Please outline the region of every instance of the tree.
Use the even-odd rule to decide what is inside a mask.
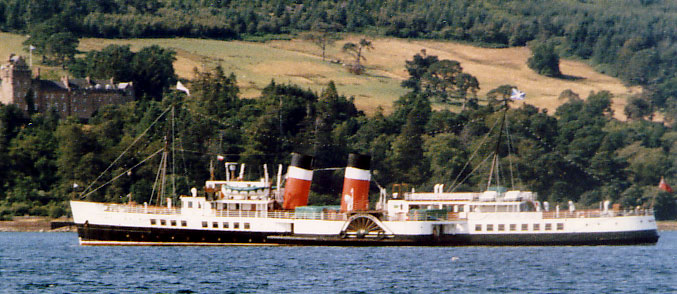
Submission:
[[[431,65],[437,63],[439,60],[437,56],[431,55],[427,55],[425,49],[422,49],[420,54],[417,53],[412,59],[405,62],[405,68],[409,74],[409,78],[401,83],[401,87],[409,88],[415,91],[421,90],[421,80],[428,70]]]
[[[364,72],[364,68],[361,64],[361,61],[366,59],[363,55],[362,50],[370,50],[374,48],[371,41],[362,38],[358,44],[350,42],[345,43],[343,47],[342,46],[342,51],[350,55],[355,58],[355,63],[351,66],[350,71],[355,74],[360,74]]]
[[[117,45],[113,44],[105,47],[100,51],[89,51],[83,59],[79,59],[68,68],[75,76],[82,77],[88,76],[92,78],[103,79],[108,79],[112,78],[117,81],[130,81],[134,74],[134,70],[132,62],[135,54],[131,50],[129,45]]]
[[[455,87],[456,77],[462,72],[462,68],[459,62],[452,60],[441,60],[431,65],[421,79],[421,85],[425,93],[430,96],[438,97],[443,102],[448,102],[449,96]]]
[[[651,115],[653,113],[652,109],[651,104],[648,100],[641,97],[633,97],[629,99],[627,106],[625,106],[624,111],[625,114],[629,120],[640,120],[646,117]]]
[[[172,64],[176,60],[175,53],[172,49],[168,49],[155,45],[144,48],[134,55],[132,62],[134,73],[133,78],[135,90],[137,97],[142,97],[146,95],[151,98],[158,100],[162,97],[162,93],[171,86],[175,84],[177,78]]]
[[[487,98],[489,102],[488,102],[490,106],[495,107],[500,106],[504,101],[509,102],[514,102],[510,98],[513,89],[517,88],[513,85],[505,84],[507,85],[502,85],[494,89],[490,90],[487,94]]]
[[[42,55],[44,62],[60,65],[65,68],[67,60],[72,60],[77,52],[77,48],[80,40],[72,32],[62,31],[64,29],[61,22],[55,20],[38,24],[32,27],[30,31],[30,37],[22,43],[27,47],[32,46],[36,47],[35,53]]]
[[[464,72],[459,62],[452,60],[440,60],[430,65],[419,81],[420,87],[427,96],[436,98],[441,102],[446,103],[450,103],[454,100],[462,100],[462,109],[465,109],[469,93],[471,97],[476,98],[477,91],[479,90],[479,83],[475,77],[470,74]]]
[[[319,47],[322,51],[322,60],[325,61],[326,59],[326,51],[327,47],[333,45],[339,38],[336,32],[340,29],[340,25],[330,25],[326,23],[322,22],[314,26],[312,32],[304,33],[302,36],[303,39],[310,41]]]
[[[67,60],[72,60],[78,51],[77,49],[79,42],[78,38],[72,33],[68,32],[61,32],[53,35],[48,38],[47,45],[45,49],[47,54],[53,55],[54,60],[65,69]]]
[[[553,44],[547,44],[539,43],[532,48],[532,56],[528,59],[527,64],[531,69],[535,71],[539,74],[544,75],[550,77],[558,77],[562,75],[559,68],[559,56],[555,52]]]

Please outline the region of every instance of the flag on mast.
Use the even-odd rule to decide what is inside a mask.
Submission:
[[[188,96],[190,96],[190,92],[188,88],[187,88],[179,81],[178,80],[176,87],[177,90],[185,92]]]
[[[510,98],[514,100],[521,100],[525,99],[526,94],[524,92],[517,90],[519,89],[513,88],[511,92],[511,94]]]
[[[218,161],[222,161],[226,158],[225,157],[221,155],[217,155],[217,159]]]
[[[666,192],[672,193],[673,191],[673,190],[670,185],[669,185],[665,182],[664,177],[661,177],[659,184],[659,189],[660,189]]]

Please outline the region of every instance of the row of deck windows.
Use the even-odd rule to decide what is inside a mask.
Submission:
[[[229,226],[229,222],[223,222],[221,228],[226,229],[228,229],[230,225]],[[238,222],[233,222],[233,229],[239,229],[240,227],[240,223]],[[246,229],[250,229],[250,223],[245,222],[244,224],[243,222],[243,228]],[[209,227],[209,223],[207,221],[203,221],[202,223],[202,227],[205,228]],[[219,228],[219,222],[212,222],[212,228]]]
[[[504,224],[492,225],[494,224],[486,224],[486,231],[494,231],[494,228],[496,228],[496,231],[506,231],[506,225]],[[541,231],[541,224],[532,224],[532,231]],[[543,225],[545,231],[550,231],[553,229],[551,223],[547,223]],[[517,224],[509,224],[508,229],[510,231],[517,231]],[[522,231],[529,231],[529,224],[521,224],[520,229]],[[559,230],[564,230],[564,223],[556,223],[556,230],[561,231]],[[483,224],[475,224],[475,231],[483,231]]]
[[[159,225],[166,226],[167,224],[167,220],[161,219],[160,219],[159,223],[161,224]],[[177,221],[175,220],[169,220],[170,226],[177,226]],[[150,224],[153,225],[157,225],[157,223],[158,223],[156,219],[150,219]],[[183,220],[181,220],[180,223],[182,227],[186,227],[187,225],[187,221]]]
[[[240,223],[238,222],[232,222],[232,229],[240,229]],[[223,222],[221,228],[226,229],[230,228],[230,222]],[[159,224],[162,226],[166,226],[168,221],[164,219],[160,219]],[[150,219],[150,225],[157,225],[159,221],[156,219]],[[209,228],[209,222],[203,220],[202,225],[203,228]],[[177,220],[170,220],[169,222],[170,226],[177,226]],[[187,227],[187,221],[181,219],[180,223],[182,227]],[[250,223],[245,222],[242,227],[245,229],[250,229]],[[212,228],[219,228],[219,222],[212,222]]]

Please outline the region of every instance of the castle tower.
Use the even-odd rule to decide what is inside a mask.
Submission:
[[[31,71],[23,57],[11,54],[9,58],[8,63],[0,67],[0,79],[2,80],[0,84],[0,102],[4,104],[16,104],[24,111],[26,106],[25,98],[31,86]]]

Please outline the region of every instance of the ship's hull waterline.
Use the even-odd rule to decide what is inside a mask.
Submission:
[[[300,235],[269,233],[248,231],[223,231],[134,227],[121,227],[121,226],[78,224],[77,228],[81,245],[120,245],[131,246],[135,245],[178,246],[229,246],[246,245],[250,246],[261,245],[267,246],[284,245],[318,245],[341,246],[472,246],[476,245],[487,246],[538,246],[561,245],[630,245],[655,244],[658,239],[657,230],[583,233],[545,233],[523,234],[461,234],[436,236],[432,235],[401,235],[359,238],[337,235]]]

